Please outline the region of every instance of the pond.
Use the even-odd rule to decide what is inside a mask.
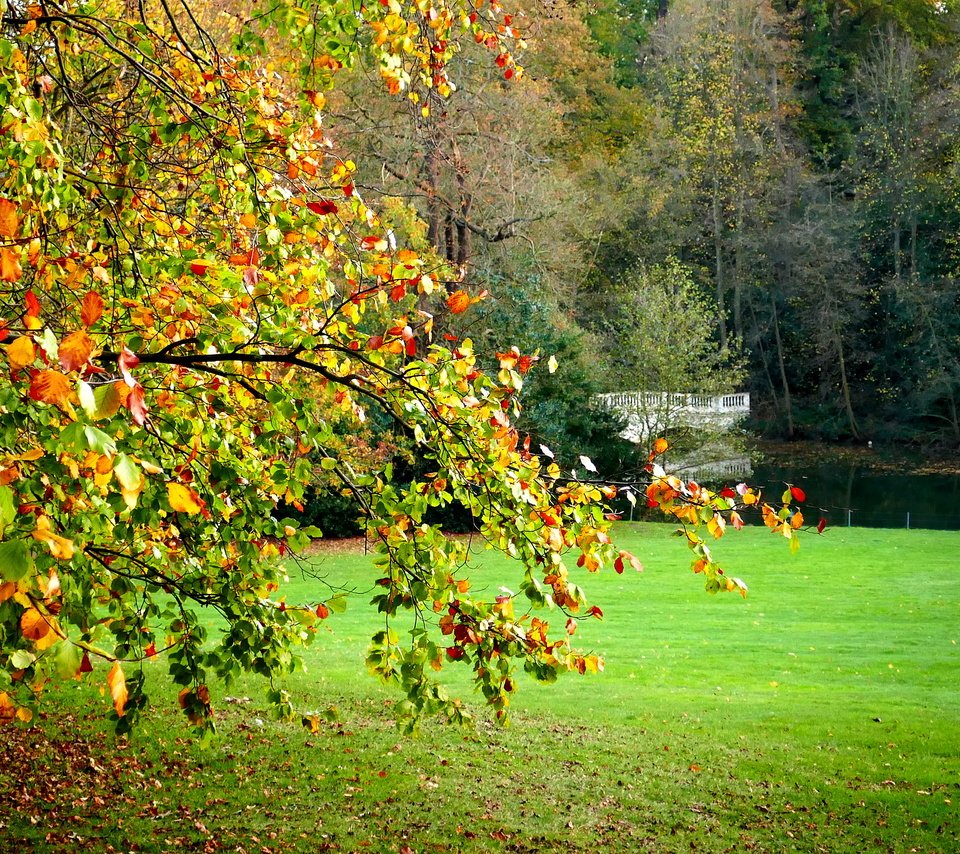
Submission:
[[[754,462],[747,457],[732,458],[700,468],[667,465],[668,470],[686,479],[691,478],[714,488],[743,481],[762,489],[768,499],[778,502],[786,484],[800,486],[806,494],[808,500],[802,508],[807,521],[814,525],[822,517],[832,526],[919,528],[960,531],[960,469],[956,460],[948,458],[940,461],[912,459],[903,455],[865,448],[835,447],[801,443],[782,445],[760,443]],[[617,510],[629,516],[631,508],[624,502]],[[745,516],[746,521],[760,523],[758,515]]]
[[[824,516],[831,525],[866,527],[917,528],[960,530],[960,474],[912,473],[881,468],[855,461],[834,461],[818,465],[803,464],[789,465],[771,459],[755,465],[749,483],[767,489],[768,495],[779,497],[785,482],[801,487],[807,495],[807,507],[803,508],[805,517],[812,522]]]

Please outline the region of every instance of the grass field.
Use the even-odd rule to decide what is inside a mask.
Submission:
[[[960,851],[960,575],[957,533],[837,528],[805,540],[797,556],[763,528],[728,535],[717,548],[727,566],[750,584],[750,595],[709,597],[689,571],[687,551],[666,526],[623,526],[618,537],[646,563],[643,575],[606,573],[584,581],[606,618],[582,624],[581,644],[607,657],[602,676],[568,677],[549,687],[522,682],[507,730],[490,724],[478,705],[479,724],[473,733],[428,723],[418,738],[401,738],[390,719],[394,695],[363,674],[364,646],[378,619],[362,602],[369,596],[368,560],[359,554],[320,554],[319,568],[354,578],[360,593],[309,653],[308,668],[288,685],[301,707],[335,710],[319,734],[268,719],[255,682],[215,693],[220,732],[212,747],[201,751],[175,711],[174,691],[156,688],[155,709],[131,739],[118,741],[93,714],[109,706],[92,682],[51,695],[52,708],[40,731],[0,730],[0,851],[504,851]],[[510,584],[511,566],[486,555],[478,584]],[[310,579],[293,577],[289,601],[313,599]]]

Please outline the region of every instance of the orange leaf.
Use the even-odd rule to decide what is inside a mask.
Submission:
[[[85,331],[80,330],[67,335],[59,345],[59,358],[61,366],[65,371],[78,370],[87,364],[93,351],[94,346],[93,341]]]
[[[70,401],[74,394],[72,386],[66,376],[58,371],[50,370],[43,370],[35,374],[32,379],[29,391],[29,396],[36,401],[62,406]]]
[[[15,282],[19,280],[22,274],[22,270],[19,251],[7,247],[0,249],[0,280],[8,282]]]
[[[42,639],[50,632],[51,628],[47,618],[36,607],[30,607],[25,610],[21,616],[20,623],[21,632],[24,638],[33,641],[38,641]]]
[[[461,313],[467,310],[471,303],[469,295],[462,290],[458,290],[449,296],[446,301],[447,306],[452,313],[457,314]]]
[[[17,206],[11,201],[5,198],[0,198],[0,237],[7,238],[17,238],[19,231],[19,222],[17,214]]]
[[[125,710],[125,705],[128,697],[125,676],[119,662],[115,662],[108,675],[107,679],[116,712],[119,717],[123,717]]]
[[[173,482],[167,482],[168,499],[171,507],[174,511],[192,514],[201,512],[203,505],[197,494],[190,488],[181,484]]]
[[[32,339],[27,336],[20,336],[6,347],[8,360],[11,370],[17,370],[31,364],[35,358],[35,348]]]
[[[653,448],[654,454],[658,455],[663,453],[669,448],[669,444],[666,439],[662,438],[658,438],[654,443]]]
[[[84,295],[81,305],[81,321],[85,327],[90,328],[102,317],[104,306],[103,298],[96,292],[91,291]]]
[[[0,725],[4,725],[13,721],[16,715],[16,707],[6,692],[0,692]]]

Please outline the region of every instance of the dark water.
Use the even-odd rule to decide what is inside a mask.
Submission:
[[[917,528],[960,530],[960,475],[905,474],[882,471],[851,462],[836,462],[815,466],[788,466],[772,463],[755,465],[753,473],[747,480],[752,485],[766,489],[767,497],[778,501],[786,483],[799,486],[806,492],[807,502],[803,509],[805,518],[813,524],[822,515],[833,526],[850,524],[860,527]]]

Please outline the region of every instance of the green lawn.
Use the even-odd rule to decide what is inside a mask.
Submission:
[[[308,669],[288,686],[303,707],[337,712],[318,734],[268,719],[254,681],[215,694],[220,733],[210,749],[200,750],[174,710],[174,691],[156,689],[156,707],[133,738],[118,741],[91,715],[110,706],[97,690],[104,678],[57,693],[42,732],[0,730],[0,851],[505,851],[960,851],[960,571],[955,562],[960,533],[837,528],[805,539],[798,555],[763,528],[728,535],[716,548],[728,569],[748,581],[750,595],[708,597],[688,568],[688,552],[665,525],[622,526],[617,535],[647,564],[643,575],[604,573],[583,582],[606,618],[582,623],[581,645],[603,653],[608,663],[602,676],[568,677],[549,687],[522,682],[507,730],[491,725],[482,715],[474,733],[428,723],[416,740],[399,736],[389,717],[395,696],[364,675],[362,660],[377,617],[365,606],[371,576],[362,554],[318,557],[320,571],[350,578],[360,592],[309,653]],[[476,584],[510,584],[512,567],[488,555]],[[316,581],[293,574],[288,600],[317,600]]]

